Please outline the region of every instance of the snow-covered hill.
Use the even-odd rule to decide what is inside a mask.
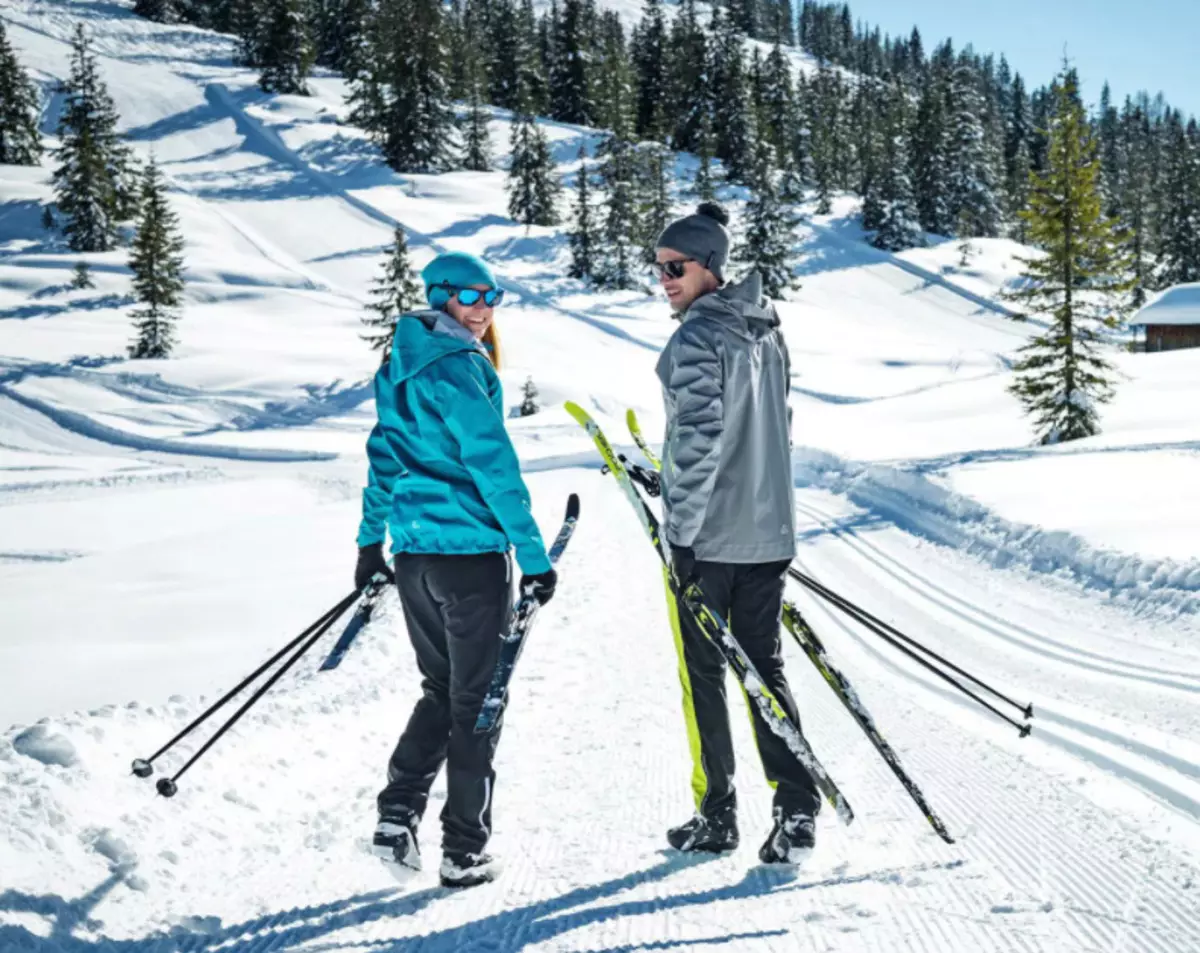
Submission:
[[[1007,386],[1006,362],[1029,332],[1006,318],[995,292],[1016,273],[1007,243],[983,243],[965,267],[956,242],[890,257],[863,244],[849,202],[798,228],[803,288],[781,310],[793,352],[797,495],[804,567],[836,589],[1036,705],[1037,730],[1022,742],[857,629],[793,592],[960,842],[941,844],[799,653],[790,659],[807,731],[860,814],[849,830],[824,817],[813,863],[789,877],[753,866],[769,803],[745,720],[737,717],[745,849],[701,864],[663,854],[663,828],[689,813],[686,747],[655,559],[585,438],[558,406],[569,397],[589,407],[621,443],[625,407],[635,407],[652,435],[662,424],[653,360],[673,327],[661,299],[636,292],[597,295],[564,278],[566,246],[555,230],[518,228],[504,216],[503,173],[395,176],[343,115],[341,80],[318,77],[312,98],[266,97],[229,60],[229,42],[199,30],[148,24],[101,0],[9,0],[0,13],[22,60],[46,86],[66,72],[69,33],[82,18],[95,33],[104,75],[137,152],[160,159],[188,240],[188,299],[176,358],[154,363],[127,360],[129,284],[123,252],[89,256],[97,289],[66,291],[74,262],[38,225],[49,171],[0,167],[0,725],[15,725],[0,738],[0,951],[639,949],[721,944],[737,950],[1200,950],[1200,683],[1198,518],[1185,501],[1200,477],[1199,354],[1116,355],[1126,376],[1099,437],[1057,449],[1034,448]],[[318,675],[309,661],[185,778],[172,802],[127,775],[130,758],[147,753],[349,588],[374,358],[356,335],[366,289],[396,223],[404,224],[419,264],[440,249],[469,248],[494,260],[510,293],[500,317],[510,402],[531,375],[547,409],[511,424],[544,527],[555,524],[568,491],[583,495],[581,527],[521,666],[500,754],[496,846],[509,868],[498,884],[455,897],[421,882],[401,893],[363,850],[384,761],[416,692],[415,668],[392,600],[339,671]],[[550,123],[547,128],[564,174],[592,131]],[[492,128],[497,154],[507,152],[508,117],[497,113]]]

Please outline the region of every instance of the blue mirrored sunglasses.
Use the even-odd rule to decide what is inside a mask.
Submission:
[[[473,288],[455,289],[455,294],[460,304],[467,307],[475,306],[481,299],[487,307],[496,307],[500,305],[503,299],[504,293],[503,289],[490,289],[483,292]]]

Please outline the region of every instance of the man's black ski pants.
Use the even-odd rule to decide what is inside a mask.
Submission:
[[[685,608],[679,607],[680,637],[684,663],[680,675],[684,679],[685,710],[694,758],[693,787],[699,813],[714,818],[736,809],[736,795],[733,781],[735,762],[725,691],[727,663],[719,648],[705,636]],[[723,617],[767,686],[798,727],[800,723],[797,707],[785,679],[780,630],[785,574],[790,563],[736,564],[698,561],[691,576],[698,583],[708,606]],[[821,801],[813,779],[784,742],[771,730],[751,700],[750,709],[757,744],[767,778],[774,788],[774,805],[788,813],[800,811],[815,816]]]
[[[492,764],[501,726],[486,734],[476,734],[473,729],[497,662],[502,632],[507,629],[512,609],[511,566],[507,554],[488,553],[473,555],[398,554],[395,559],[395,578],[422,680],[422,694],[393,753],[388,768],[388,783],[377,799],[380,817],[423,816],[431,786],[444,762],[447,770],[447,798],[441,815],[444,851],[480,853],[490,836],[492,796],[495,777]]]

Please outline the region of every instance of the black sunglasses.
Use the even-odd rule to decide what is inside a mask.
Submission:
[[[696,261],[696,259],[690,258],[683,258],[670,260],[663,262],[656,261],[651,263],[651,267],[660,279],[665,276],[673,280],[677,280],[683,277],[686,271],[686,263]]]

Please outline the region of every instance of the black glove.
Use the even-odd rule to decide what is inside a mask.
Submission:
[[[394,575],[383,555],[383,544],[380,542],[359,548],[354,578],[356,590],[363,590],[377,573],[383,575],[389,583],[394,582]]]
[[[693,578],[695,567],[697,561],[693,550],[689,547],[679,547],[672,545],[671,549],[673,570],[681,591],[687,588]]]
[[[523,595],[527,593],[532,595],[543,606],[550,601],[554,594],[558,576],[553,568],[543,573],[531,575],[523,575],[520,584],[520,590]]]

